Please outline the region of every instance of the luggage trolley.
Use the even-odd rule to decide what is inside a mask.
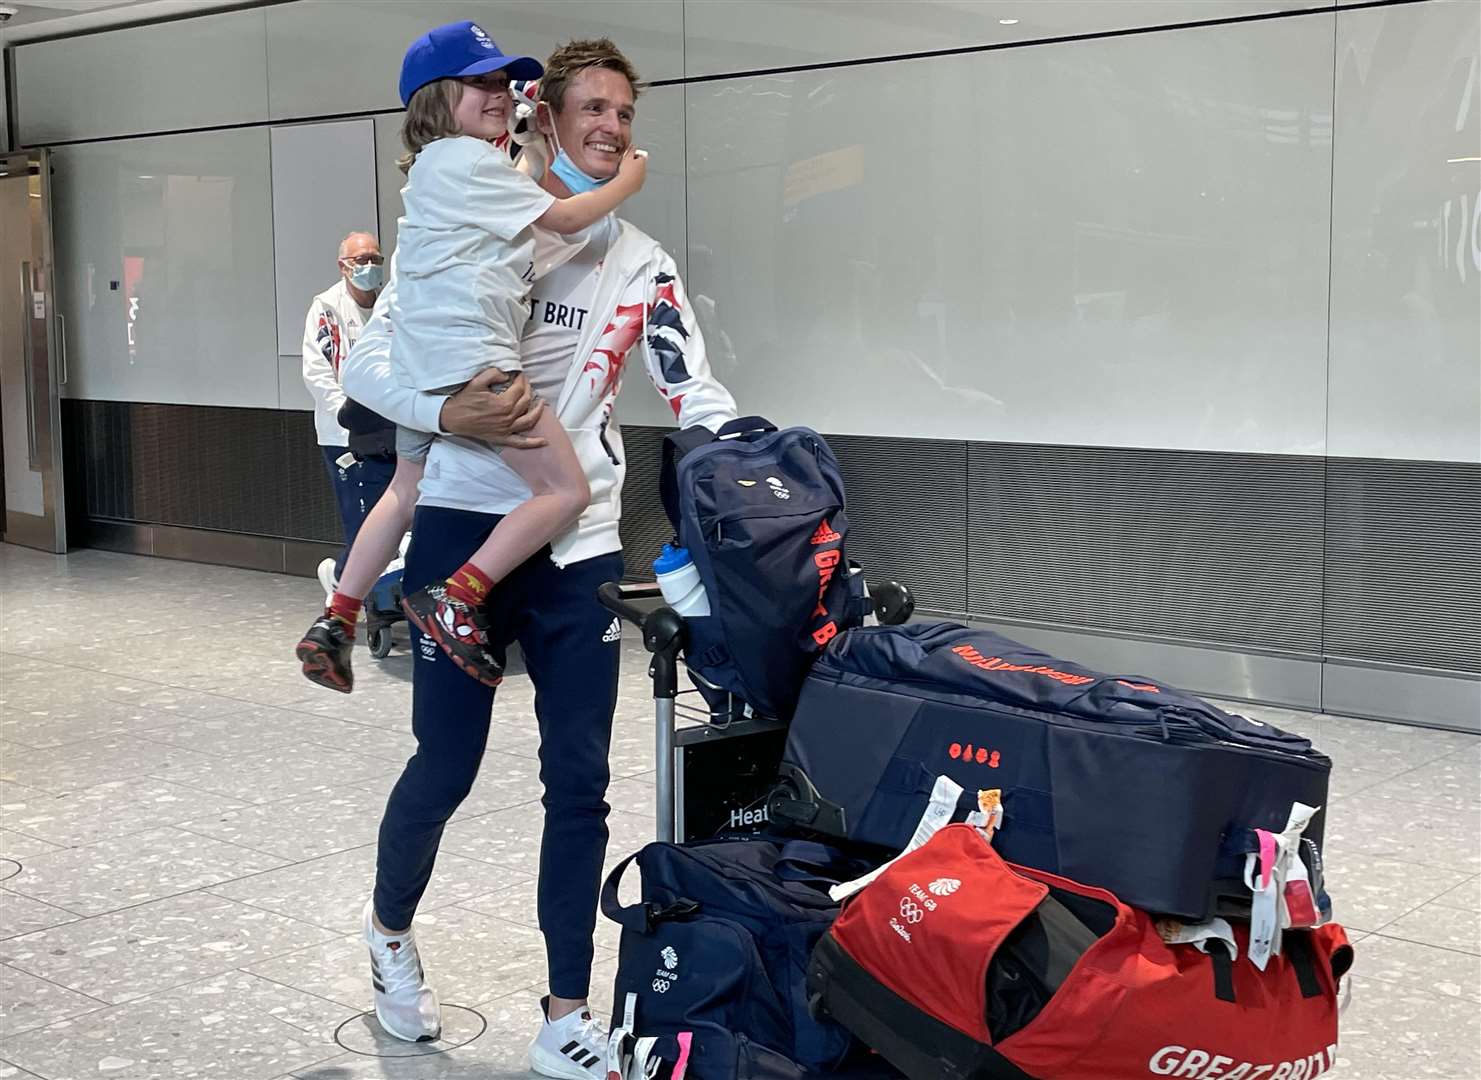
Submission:
[[[391,652],[393,641],[392,629],[395,624],[408,621],[401,607],[402,593],[402,577],[401,560],[399,556],[372,587],[364,603],[367,631],[367,641],[372,657],[377,660],[384,659]]]
[[[788,725],[785,720],[757,715],[733,699],[727,713],[694,703],[698,689],[679,689],[679,676],[687,640],[684,618],[663,603],[658,585],[609,582],[599,586],[598,597],[603,606],[641,631],[643,648],[652,656],[649,668],[655,707],[655,791],[658,840],[671,842],[702,838],[725,832],[753,831],[769,822],[768,803],[775,788]],[[869,586],[879,623],[890,625],[906,622],[915,608],[909,589],[893,581]],[[693,722],[679,727],[679,719]]]

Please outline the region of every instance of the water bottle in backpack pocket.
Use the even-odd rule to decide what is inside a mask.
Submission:
[[[710,615],[710,609],[707,595],[698,571],[686,548],[665,544],[659,557],[653,564],[656,580],[666,604],[679,614],[687,618]]]

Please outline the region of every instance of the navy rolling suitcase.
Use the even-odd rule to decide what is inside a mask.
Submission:
[[[1242,881],[1246,854],[1260,846],[1256,830],[1284,831],[1294,804],[1325,805],[1331,763],[1304,738],[1218,709],[1186,692],[1141,677],[1102,675],[991,633],[947,622],[849,630],[835,641],[811,669],[793,717],[781,767],[782,783],[769,802],[772,819],[897,852],[906,845],[921,818],[938,774],[964,787],[958,819],[975,804],[977,790],[1002,789],[1004,820],[995,842],[1004,859],[1109,890],[1134,907],[1198,922],[1217,913],[1247,913],[1251,894]],[[1319,810],[1300,837],[1303,862],[1318,876],[1324,816]]]

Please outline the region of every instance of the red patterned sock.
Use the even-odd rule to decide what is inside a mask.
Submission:
[[[335,591],[327,609],[327,614],[339,620],[344,627],[347,636],[354,638],[356,625],[362,606],[362,600]]]
[[[472,563],[468,561],[447,579],[447,591],[450,596],[474,607],[481,607],[487,599],[494,583],[488,576]]]

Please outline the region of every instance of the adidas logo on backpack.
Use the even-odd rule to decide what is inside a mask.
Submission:
[[[832,528],[828,521],[824,520],[813,534],[809,543],[814,546],[835,542],[841,539],[841,535]]]
[[[620,641],[622,634],[620,618],[614,616],[610,624],[604,633],[601,639],[603,643],[611,643]]]

